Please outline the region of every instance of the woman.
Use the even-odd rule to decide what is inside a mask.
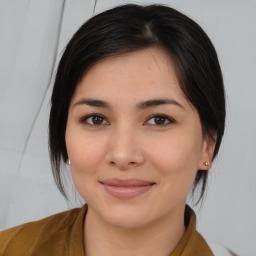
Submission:
[[[86,203],[81,209],[75,209],[49,217],[39,221],[22,225],[0,233],[0,255],[143,255],[184,255],[211,256],[213,252],[205,240],[196,230],[196,220],[194,212],[186,203],[187,193],[201,185],[201,192],[198,202],[203,198],[207,180],[208,171],[219,149],[224,131],[225,121],[225,98],[221,71],[215,49],[207,36],[197,24],[186,16],[171,8],[159,5],[142,6],[129,4],[114,8],[97,15],[86,22],[75,34],[68,44],[59,64],[51,100],[52,104],[49,125],[49,144],[54,177],[60,191],[66,197],[61,178],[61,165],[63,161],[69,165],[73,180],[77,190]]]

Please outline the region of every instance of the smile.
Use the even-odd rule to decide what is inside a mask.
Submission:
[[[110,180],[106,180],[100,183],[104,186],[105,189],[110,195],[119,199],[131,199],[144,193],[151,189],[151,188],[156,184],[151,182],[140,180],[131,179],[127,180],[112,179]]]

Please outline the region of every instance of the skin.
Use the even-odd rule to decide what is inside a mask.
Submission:
[[[69,158],[71,162],[70,168],[74,183],[78,191],[89,206],[84,228],[85,255],[169,255],[175,248],[185,233],[184,219],[184,212],[186,201],[186,197],[192,185],[198,170],[206,170],[210,168],[203,163],[211,160],[214,148],[214,143],[202,134],[202,128],[197,110],[188,101],[181,91],[172,60],[164,51],[154,48],[146,49],[106,59],[95,64],[79,82],[71,101],[68,116],[66,135],[66,144]],[[118,199],[107,193],[101,181],[114,178],[123,179],[139,179],[156,183],[147,192],[128,200]],[[177,103],[163,104],[139,110],[135,108],[136,104],[147,100],[164,98],[172,99]],[[111,105],[111,109],[84,104],[80,101],[85,98],[103,100]],[[102,115],[98,120],[99,125],[95,126],[95,121],[87,116],[96,113]],[[169,117],[164,119],[159,123],[152,115],[163,114]]]

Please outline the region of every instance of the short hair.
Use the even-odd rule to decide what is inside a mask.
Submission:
[[[84,23],[73,36],[67,45],[58,66],[51,99],[51,106],[49,122],[49,148],[53,175],[60,192],[67,198],[61,177],[61,165],[62,161],[66,162],[68,158],[65,140],[65,136],[69,105],[73,94],[79,81],[91,67],[102,59],[148,48],[155,47],[164,50],[174,62],[181,89],[188,100],[198,111],[202,127],[203,135],[207,136],[215,142],[214,158],[218,153],[225,127],[225,95],[222,74],[215,49],[209,38],[200,26],[190,18],[178,11],[165,5],[154,4],[150,5],[126,4],[105,11],[94,16]],[[202,199],[206,188],[208,171],[198,170],[193,185],[193,194],[197,186],[201,184],[200,196],[197,203]]]

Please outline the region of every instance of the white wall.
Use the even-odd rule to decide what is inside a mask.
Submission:
[[[0,0],[0,147],[0,230],[29,221],[39,219],[49,215],[79,205],[74,200],[73,204],[66,203],[57,190],[52,178],[48,156],[47,145],[47,127],[49,111],[49,102],[56,65],[67,42],[78,27],[87,19],[92,16],[95,2],[91,0],[22,0]],[[219,0],[163,0],[161,1],[135,1],[146,3],[162,3],[167,4],[185,13],[199,23],[211,38],[217,50],[222,68],[227,94],[227,107],[228,112],[226,132],[219,156],[210,172],[209,187],[206,200],[198,215],[198,229],[206,238],[228,246],[242,256],[249,256],[256,255],[256,170],[255,166],[256,144],[255,128],[256,124],[256,79],[255,72],[256,48],[256,1],[250,0],[239,1]],[[128,2],[120,0],[97,0],[95,12],[97,13],[115,5]]]

